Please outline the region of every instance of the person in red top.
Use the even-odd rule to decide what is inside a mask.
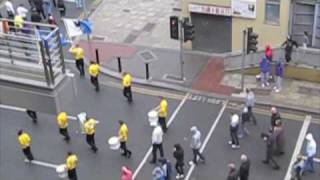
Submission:
[[[265,55],[267,59],[271,62],[272,60],[272,49],[270,45],[268,45],[270,44],[266,45],[265,50]]]
[[[123,166],[121,170],[121,180],[132,180],[133,173],[132,172],[130,169],[124,166]]]

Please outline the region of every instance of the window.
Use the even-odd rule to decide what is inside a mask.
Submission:
[[[269,24],[279,24],[280,8],[280,0],[266,0],[265,15],[265,22]]]

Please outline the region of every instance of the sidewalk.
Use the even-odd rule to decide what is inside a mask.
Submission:
[[[239,94],[239,88],[241,75],[236,72],[224,72],[224,67],[223,60],[219,57],[211,57],[206,54],[194,53],[189,52],[184,54],[184,67],[185,81],[182,83],[176,80],[165,78],[169,75],[180,76],[180,70],[179,51],[167,49],[152,48],[148,48],[141,46],[125,45],[91,40],[93,41],[81,41],[80,43],[86,51],[87,59],[95,59],[95,49],[99,49],[99,58],[102,66],[101,71],[110,76],[120,79],[121,75],[118,71],[118,67],[117,56],[121,56],[122,71],[131,73],[135,83],[176,90],[180,91],[196,93],[239,101],[243,98],[243,94]],[[274,105],[288,107],[297,107],[306,111],[319,112],[320,106],[320,87],[319,83],[314,83],[289,79],[284,79],[283,86],[283,90],[279,93],[272,92],[270,87],[263,89],[258,86],[254,75],[246,75],[245,80],[245,86],[252,88],[256,91],[257,98],[263,105]],[[150,72],[151,80],[146,80],[145,69],[145,64],[142,58],[139,54],[147,50],[158,59],[150,63]]]

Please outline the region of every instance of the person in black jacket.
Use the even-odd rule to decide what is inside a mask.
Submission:
[[[41,18],[41,17],[38,12],[37,12],[35,8],[32,8],[31,11],[31,22],[38,23],[40,23],[42,19]],[[37,27],[38,30],[39,28],[39,26],[35,26]]]
[[[270,125],[271,123],[271,129],[273,130],[276,125],[276,121],[280,119],[281,119],[280,113],[278,111],[276,107],[272,107],[271,110],[271,114],[272,112],[271,116],[271,120]]]
[[[176,160],[175,168],[177,172],[176,179],[184,178],[184,151],[181,146],[180,144],[175,144],[174,146],[174,150],[173,155]]]
[[[40,13],[42,15],[45,20],[46,18],[46,17],[43,7],[43,0],[33,0],[35,7],[39,15]]]
[[[250,161],[247,156],[248,155],[242,154],[240,158],[241,159],[241,163],[239,171],[239,174],[240,180],[248,180],[249,178],[250,165]]]
[[[292,40],[291,36],[289,34],[287,38],[287,39],[282,45],[282,47],[285,46],[285,58],[287,63],[291,61],[291,56],[293,48],[293,46],[297,46],[295,47],[298,48],[298,45],[296,41]]]
[[[235,166],[236,165],[232,163],[228,165],[229,169],[229,171],[228,175],[227,180],[238,180],[239,175],[237,170]]]

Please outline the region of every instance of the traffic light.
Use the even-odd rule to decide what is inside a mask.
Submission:
[[[258,34],[253,32],[253,30],[251,27],[247,29],[247,54],[249,54],[252,50],[252,52],[256,52],[258,48],[257,49],[258,39]]]
[[[189,22],[185,22],[184,24],[183,22],[184,32],[184,42],[187,42],[188,40],[192,41],[194,39],[195,29],[194,25],[193,24]]]
[[[170,36],[173,40],[174,39],[178,40],[179,38],[179,20],[178,16],[170,16]]]

